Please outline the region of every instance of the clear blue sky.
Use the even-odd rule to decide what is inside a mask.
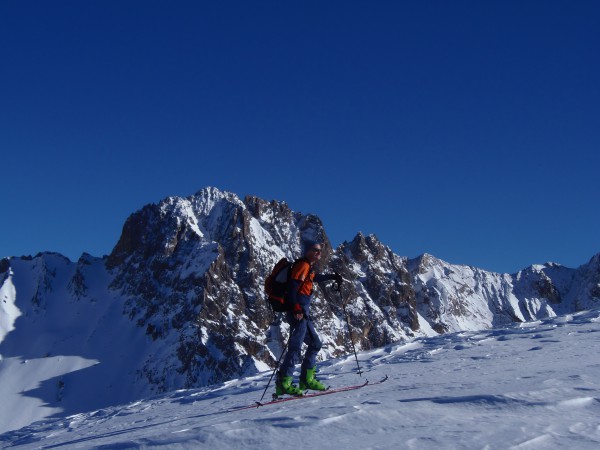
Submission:
[[[83,251],[99,256],[111,252],[130,213],[170,195],[189,196],[205,186],[287,202],[293,210],[320,216],[334,245],[353,238],[357,232],[373,233],[399,255],[413,257],[426,252],[453,263],[468,264],[501,272],[514,272],[533,263],[553,261],[575,268],[600,251],[600,182],[600,1],[310,1],[292,2],[270,1],[43,1],[7,0],[0,2],[0,168],[2,190],[0,230],[0,257],[56,251],[76,260]]]

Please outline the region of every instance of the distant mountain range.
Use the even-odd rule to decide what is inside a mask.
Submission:
[[[325,282],[317,291],[311,312],[323,337],[323,358],[351,352],[341,301],[347,302],[353,339],[358,349],[368,349],[419,336],[431,336],[452,331],[483,329],[597,307],[600,302],[600,253],[576,270],[552,263],[531,266],[515,274],[498,274],[469,266],[453,265],[426,254],[412,260],[396,255],[375,237],[358,233],[352,240],[332,249],[319,217],[292,211],[287,204],[248,196],[242,200],[234,194],[207,187],[189,198],[172,197],[144,207],[127,218],[120,240],[108,257],[98,258],[85,254],[75,263],[58,254],[42,253],[33,257],[7,258],[0,261],[0,353],[3,358],[21,358],[25,361],[75,356],[88,363],[44,381],[35,395],[68,410],[69,397],[89,396],[89,408],[122,402],[159,392],[208,385],[275,367],[288,326],[273,315],[265,301],[262,288],[265,276],[281,257],[298,258],[302,239],[319,239],[325,244],[321,270],[337,270],[347,280],[340,294]]]

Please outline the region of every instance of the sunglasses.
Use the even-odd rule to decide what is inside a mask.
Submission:
[[[319,254],[322,252],[322,249],[318,248],[312,248],[311,250],[316,253]]]

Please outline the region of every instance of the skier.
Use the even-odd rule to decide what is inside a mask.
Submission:
[[[290,334],[288,348],[277,376],[276,383],[276,394],[302,395],[305,390],[325,390],[326,386],[315,378],[316,364],[316,357],[321,348],[322,343],[315,329],[309,310],[313,289],[313,283],[323,281],[334,280],[340,285],[343,279],[337,272],[330,274],[316,274],[312,267],[321,259],[322,245],[314,241],[304,241],[304,256],[295,262],[292,269],[288,286],[288,298],[293,310],[288,312],[286,318],[290,326]],[[299,388],[292,384],[294,367],[301,357],[301,347],[304,342],[308,346],[302,362]]]

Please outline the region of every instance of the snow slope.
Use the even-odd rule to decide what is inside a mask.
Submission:
[[[200,389],[182,390],[123,405],[58,419],[47,419],[22,429],[0,435],[0,447],[25,449],[50,448],[215,448],[273,449],[290,448],[396,448],[419,449],[443,448],[520,449],[597,449],[600,445],[600,356],[597,351],[600,338],[600,310],[592,310],[489,330],[461,332],[426,338],[360,353],[359,358],[369,381],[389,375],[387,382],[358,390],[239,411],[230,410],[259,400],[271,372]],[[352,356],[326,361],[321,366],[320,377],[333,387],[360,383]],[[16,413],[2,408],[2,422]]]

